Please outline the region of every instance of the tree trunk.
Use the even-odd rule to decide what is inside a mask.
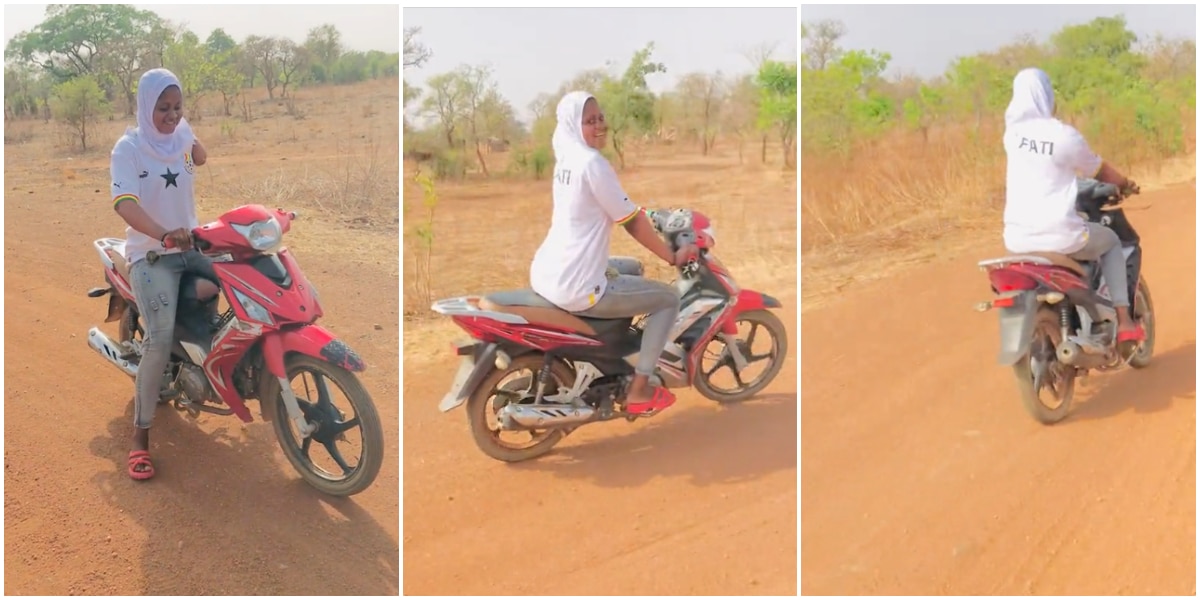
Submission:
[[[480,147],[478,140],[476,140],[474,144],[475,146],[475,152],[480,166],[484,176],[487,177],[491,177],[489,172],[482,153]]]

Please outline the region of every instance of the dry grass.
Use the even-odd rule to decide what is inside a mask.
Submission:
[[[350,262],[367,262],[383,266],[398,277],[399,181],[399,79],[388,79],[349,85],[296,89],[294,102],[304,119],[290,117],[286,99],[268,99],[265,89],[247,90],[247,101],[254,118],[245,123],[237,106],[232,107],[233,116],[224,116],[219,98],[205,98],[200,105],[200,115],[190,111],[188,118],[210,154],[209,163],[197,171],[196,189],[198,208],[202,222],[240,204],[255,203],[298,210],[303,221],[312,221],[318,225],[298,224],[289,237],[295,243],[330,254],[345,254]],[[53,189],[57,181],[79,178],[96,182],[93,201],[102,202],[108,193],[108,156],[112,146],[133,119],[120,115],[96,124],[88,152],[81,152],[60,124],[26,119],[5,123],[5,173],[22,173],[19,183],[10,177],[5,203],[20,202],[26,197],[13,187]]]
[[[802,254],[803,310],[814,308],[855,282],[887,276],[915,263],[920,263],[999,239],[1004,198],[1004,159],[999,130],[982,130],[977,137],[964,128],[948,128],[931,132],[928,140],[915,133],[894,133],[879,142],[861,147],[848,159],[803,155],[801,167]],[[1167,157],[1122,149],[1121,155],[1139,157],[1137,163],[1117,165],[1146,189],[1195,178],[1194,129],[1187,135],[1187,156]]]
[[[485,293],[499,289],[528,287],[528,266],[550,223],[550,180],[513,179],[496,175],[505,169],[507,157],[500,153],[488,157],[492,178],[472,176],[462,183],[435,182],[439,198],[432,220],[432,253],[429,257],[429,282],[419,281],[420,261],[426,255],[422,240],[414,233],[424,213],[421,189],[414,181],[415,165],[405,164],[404,300],[406,365],[422,353],[442,351],[441,341],[453,338],[459,330],[447,320],[432,318],[425,295],[426,284],[433,298]],[[715,220],[717,253],[742,284],[782,297],[794,297],[796,288],[796,172],[781,172],[778,151],[768,154],[768,164],[738,164],[736,147],[720,148],[706,158],[692,148],[653,148],[639,152],[635,167],[619,173],[624,188],[639,204],[653,207],[684,206],[700,210]],[[639,257],[648,265],[647,275],[668,281],[671,269],[661,265],[622,230],[613,234],[613,253]]]

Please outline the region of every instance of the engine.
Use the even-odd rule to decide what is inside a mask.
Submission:
[[[181,364],[176,379],[176,385],[183,394],[188,402],[200,404],[213,402],[222,403],[217,396],[206,376],[200,367],[192,364]]]

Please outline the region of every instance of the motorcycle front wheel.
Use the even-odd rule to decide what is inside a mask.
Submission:
[[[302,355],[288,356],[286,365],[287,375],[298,403],[308,422],[317,424],[317,430],[304,439],[289,416],[276,380],[268,375],[268,380],[276,383],[268,386],[274,400],[273,427],[283,453],[305,481],[321,492],[334,496],[350,496],[362,492],[374,482],[381,467],[385,447],[382,427],[374,404],[365,388],[354,374],[333,364]],[[356,431],[361,441],[359,455],[353,465],[343,455],[339,442],[351,443],[348,435]],[[350,417],[333,401],[333,387],[341,391],[354,412]]]
[[[715,338],[708,343],[721,346],[711,367],[706,366],[706,359],[710,357],[710,351],[706,347],[697,368],[694,384],[697,391],[706,398],[721,403],[733,403],[743,401],[757,394],[773,381],[785,364],[788,351],[788,341],[786,329],[780,319],[768,310],[756,310],[739,315],[736,319],[737,324],[748,323],[750,328],[745,340],[740,337],[735,341],[749,366],[762,361],[769,361],[761,373],[747,381],[742,378],[744,374],[739,371],[723,340]],[[713,375],[727,369],[736,383],[731,387],[724,387],[714,382]],[[754,354],[754,343],[760,331],[765,332],[770,343],[762,354]]]
[[[1155,320],[1153,303],[1145,279],[1141,277],[1136,288],[1134,302],[1135,316],[1141,323],[1145,332],[1145,338],[1139,345],[1129,362],[1130,366],[1134,368],[1143,368],[1149,365],[1153,354],[1155,338]]]

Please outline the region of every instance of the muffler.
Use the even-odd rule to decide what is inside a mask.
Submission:
[[[594,408],[570,405],[548,404],[531,405],[527,404],[508,404],[498,411],[497,416],[503,429],[508,430],[521,430],[557,428],[581,424],[592,419],[595,413]]]
[[[136,378],[138,370],[138,365],[121,357],[123,353],[119,344],[110,339],[107,335],[96,327],[92,327],[88,333],[88,342],[89,346],[113,365],[132,378]]]
[[[1056,348],[1056,352],[1059,362],[1070,366],[1087,369],[1094,368],[1106,362],[1106,355],[1095,353],[1096,347],[1086,347],[1076,343],[1075,338],[1069,338]]]

